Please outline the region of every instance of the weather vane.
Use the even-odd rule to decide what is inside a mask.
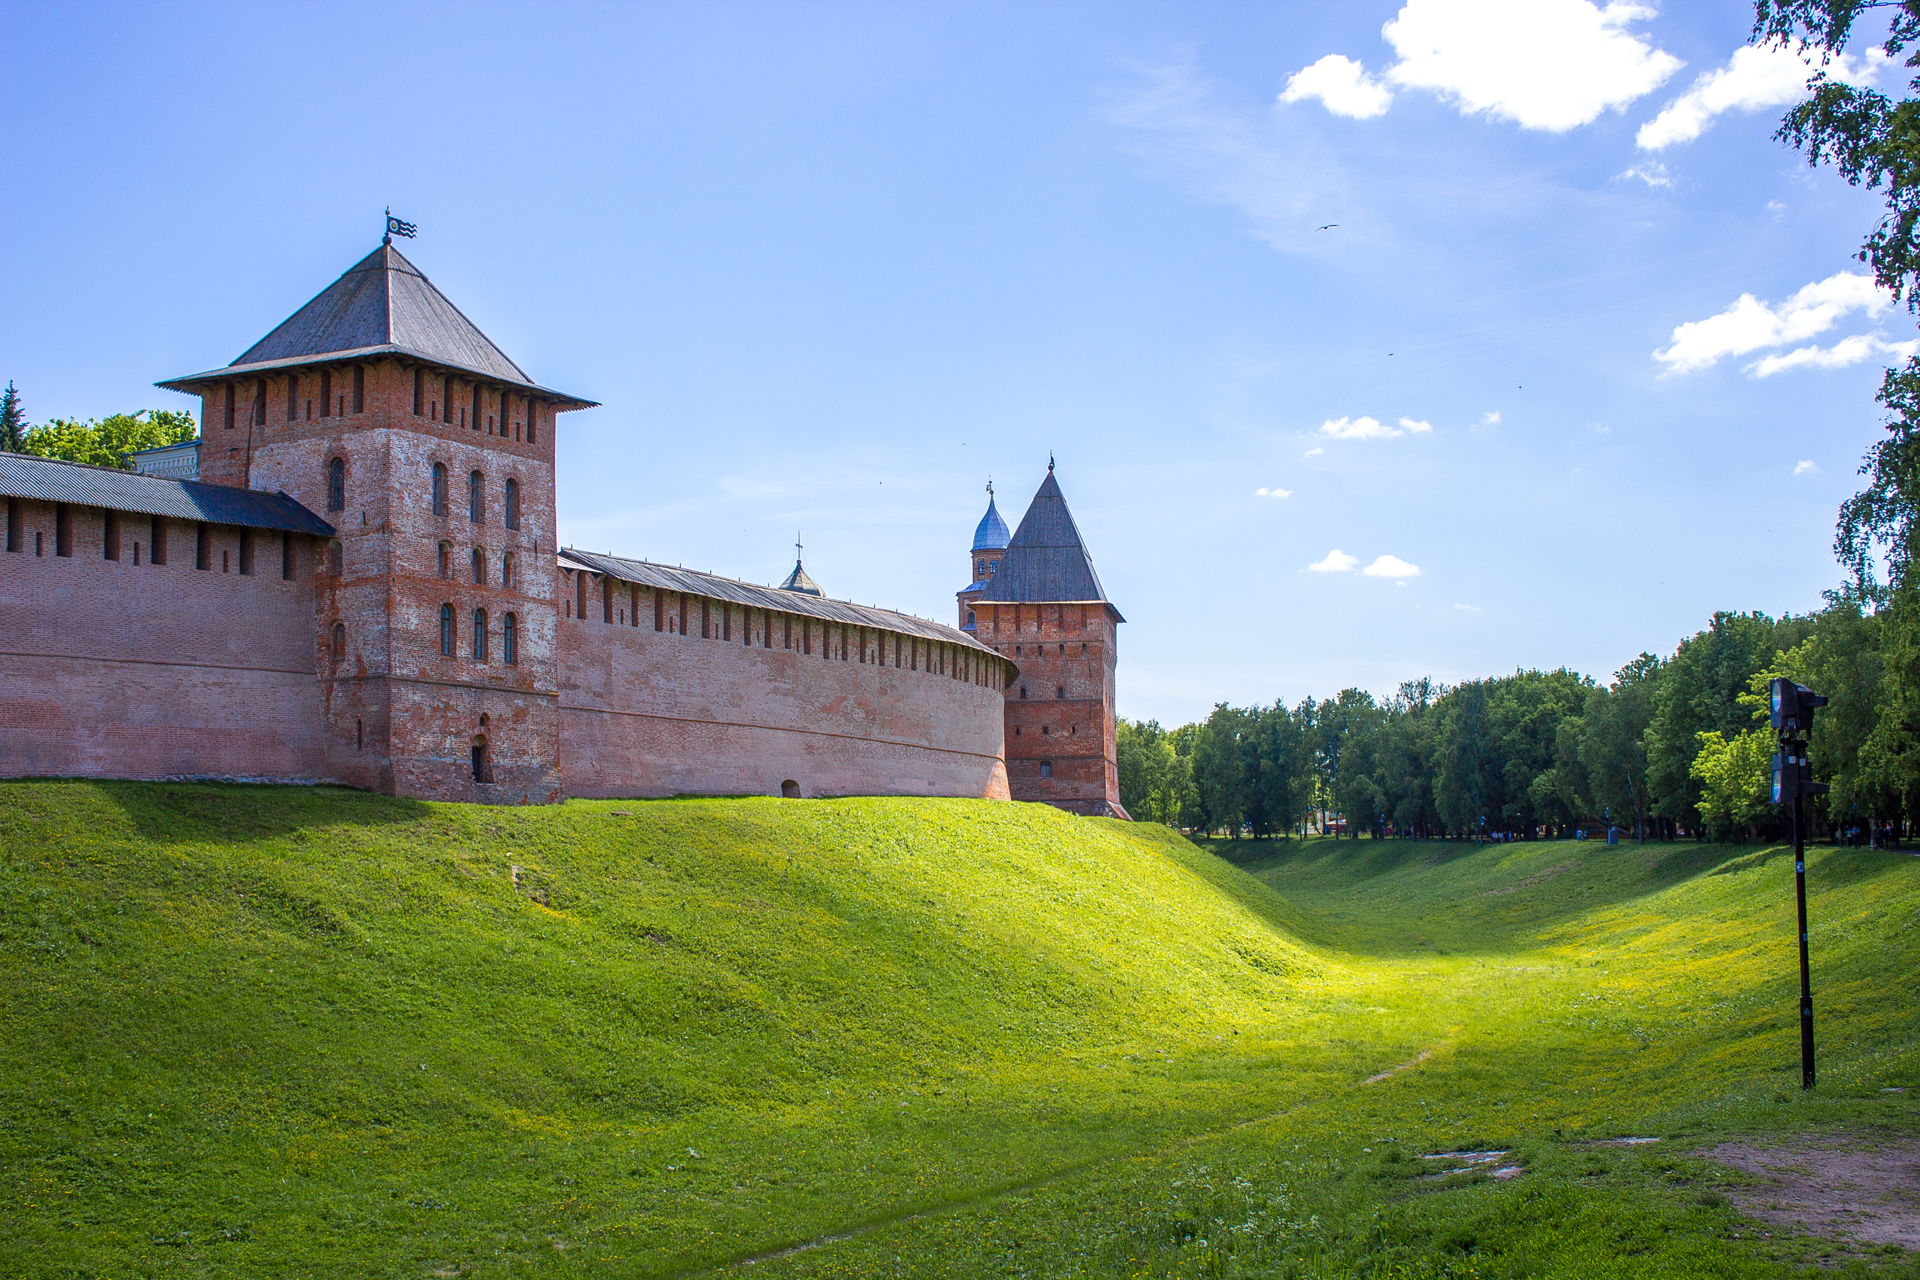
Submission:
[[[1048,470],[1051,475],[1055,468],[1055,460],[1053,452],[1050,449],[1049,458]]]
[[[991,501],[994,495],[993,482],[989,476],[986,486],[986,491]]]
[[[415,238],[417,234],[417,225],[392,216],[390,206],[385,211],[386,230],[383,239],[383,244],[390,244],[393,236],[397,235],[407,238]]]

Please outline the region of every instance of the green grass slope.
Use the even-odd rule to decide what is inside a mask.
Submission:
[[[755,1277],[1107,1277],[1787,1277],[1823,1256],[1851,1270],[1920,1277],[1914,1261],[1760,1232],[1727,1204],[1730,1174],[1697,1155],[1724,1136],[1843,1131],[1864,1142],[1920,1139],[1920,1070],[1919,859],[1823,848],[1810,859],[1823,1072],[1816,1095],[1797,1090],[1790,856],[1778,850],[1561,843],[1497,846],[1322,841],[1199,849],[1160,828],[1071,818],[1038,806],[916,800],[580,802],[543,810],[431,805],[326,790],[58,782],[0,784],[0,1276],[696,1276],[750,1268]],[[1424,1154],[1485,1144],[1511,1149],[1520,1179],[1432,1178]],[[1586,1145],[1623,1132],[1663,1139],[1633,1148]]]
[[[422,804],[323,790],[64,782],[0,784],[0,1162],[6,1169],[0,1275],[366,1275],[571,1273],[617,1262],[625,1275],[671,1271],[966,1195],[1220,1123],[1359,1068],[1363,1055],[1318,1052],[1308,1072],[1296,1062],[1323,1031],[1296,1018],[1296,991],[1339,968],[1273,928],[1274,899],[1255,882],[1157,827],[1077,820],[1039,806],[918,800],[593,802],[520,810]]]

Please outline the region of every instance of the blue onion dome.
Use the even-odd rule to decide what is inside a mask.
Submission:
[[[997,510],[994,500],[990,495],[989,505],[978,526],[973,540],[972,551],[1004,550],[1011,540],[1010,531]]]

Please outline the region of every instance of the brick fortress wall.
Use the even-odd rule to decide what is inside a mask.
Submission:
[[[779,794],[787,781],[805,796],[893,794],[1009,798],[1001,754],[1004,663],[968,647],[695,597],[568,570],[562,577],[563,615],[560,625],[560,753],[569,794],[583,796],[663,796],[677,794]],[[575,616],[584,578],[585,617]]]
[[[69,556],[60,556],[55,504],[15,499],[9,550],[0,556],[0,776],[210,777],[306,781],[330,778],[315,667],[313,564],[321,549],[318,538],[179,520],[163,521],[164,563],[154,563],[152,518],[120,513],[112,521],[118,559],[107,559],[108,514],[95,508],[66,506]]]

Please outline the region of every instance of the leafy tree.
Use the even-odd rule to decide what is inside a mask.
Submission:
[[[1137,722],[1122,719],[1117,722],[1116,755],[1122,804],[1135,819],[1173,824],[1180,820],[1187,780],[1187,761],[1175,751],[1174,738],[1155,721]]]
[[[189,411],[145,410],[130,414],[115,414],[99,421],[54,419],[26,431],[18,452],[105,467],[127,468],[126,455],[135,451],[184,442],[198,435],[195,420]]]
[[[1699,750],[1689,768],[1701,785],[1701,798],[1696,802],[1702,820],[1716,838],[1725,839],[1737,829],[1750,829],[1773,815],[1769,778],[1774,742],[1771,733],[1761,728],[1730,735],[1718,730],[1698,733]]]
[[[1580,758],[1589,804],[1599,807],[1598,816],[1631,826],[1637,838],[1645,839],[1650,809],[1646,736],[1654,711],[1653,693],[1664,666],[1661,660],[1645,652],[1618,672],[1611,686],[1591,690],[1581,719]]]
[[[27,426],[23,409],[15,386],[11,380],[0,394],[0,451],[21,453]]]

